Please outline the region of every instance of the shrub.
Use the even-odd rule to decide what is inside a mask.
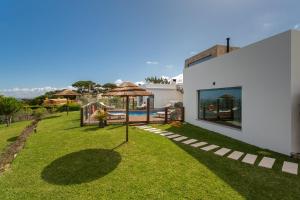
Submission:
[[[47,113],[47,109],[43,107],[36,109],[33,111],[33,116],[37,118],[38,119],[39,119],[46,115]]]
[[[183,107],[183,103],[181,102],[176,102],[174,105],[175,108],[182,108]]]
[[[80,104],[76,103],[69,103],[69,111],[79,111],[81,107]],[[58,113],[59,112],[62,112],[67,111],[67,104],[63,105],[62,105],[57,108]]]

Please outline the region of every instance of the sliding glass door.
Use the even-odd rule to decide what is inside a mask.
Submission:
[[[242,91],[242,87],[231,87],[229,88],[207,89],[198,91],[198,119],[210,121],[238,128],[241,128],[242,116],[241,117],[242,106],[241,97]]]

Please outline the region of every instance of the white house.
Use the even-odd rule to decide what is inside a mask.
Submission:
[[[184,92],[185,120],[190,123],[260,147],[268,149],[288,155],[294,152],[300,152],[300,32],[295,30],[285,32],[228,53],[220,56],[213,56],[213,53],[205,52],[205,56],[197,60],[194,58],[187,59],[183,75],[184,79]]]
[[[183,81],[183,75],[181,74],[177,76],[169,79],[170,83],[171,84],[156,84],[148,83],[141,85],[140,86],[153,94],[152,105],[152,107],[157,108],[162,108],[171,103],[182,102],[183,100],[183,85],[182,87]],[[138,105],[140,106],[146,102],[147,97],[140,97],[136,100],[138,101]]]

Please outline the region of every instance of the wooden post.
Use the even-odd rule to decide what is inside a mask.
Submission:
[[[126,142],[128,142],[128,130],[129,116],[129,96],[126,96]]]
[[[132,98],[132,110],[134,110],[134,102],[135,104],[134,98]]]
[[[165,123],[168,123],[168,107],[165,107]]]
[[[67,116],[69,112],[69,98],[67,98]]]
[[[108,123],[107,122],[107,118],[106,119],[105,117],[104,124],[106,127]],[[105,106],[103,109],[106,114],[107,114],[107,108]]]
[[[84,122],[84,118],[83,120],[84,117],[83,116],[83,107],[81,107],[80,112],[80,126],[83,127]]]
[[[149,123],[150,119],[150,100],[148,96],[147,101],[147,125]]]

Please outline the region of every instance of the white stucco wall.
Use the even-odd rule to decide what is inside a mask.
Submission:
[[[178,91],[177,92],[176,85],[174,84],[146,84],[141,87],[145,88],[148,91],[152,93],[154,96],[154,107],[157,108],[161,108],[168,104],[171,101],[175,101],[182,102],[183,100],[183,94]],[[145,97],[144,102],[146,102],[146,98]]]
[[[299,145],[298,132],[292,131],[292,127],[296,128],[297,118],[292,125],[292,117],[300,113],[296,111],[292,113],[292,107],[299,107],[299,101],[294,98],[297,90],[297,98],[299,98],[300,84],[296,77],[300,73],[299,69],[300,59],[296,52],[291,53],[291,49],[299,51],[299,45],[291,45],[291,38],[295,43],[299,43],[300,38],[299,33],[288,31],[245,47],[227,54],[185,69],[184,70],[184,101],[186,121],[195,125],[203,127],[260,147],[270,149],[281,153],[288,154],[299,149]],[[237,86],[242,86],[242,128],[241,130],[197,119],[198,108],[197,107],[197,90],[228,87],[234,87]],[[297,57],[292,64],[290,58]],[[217,82],[214,87],[212,82]],[[292,69],[293,75],[290,74]],[[290,36],[293,32],[293,37]]]
[[[300,88],[300,31],[296,31],[294,29],[291,33],[291,85],[292,105],[291,104],[292,112],[292,136],[291,140],[292,144],[292,152],[300,152],[300,144],[299,146],[300,140]]]

